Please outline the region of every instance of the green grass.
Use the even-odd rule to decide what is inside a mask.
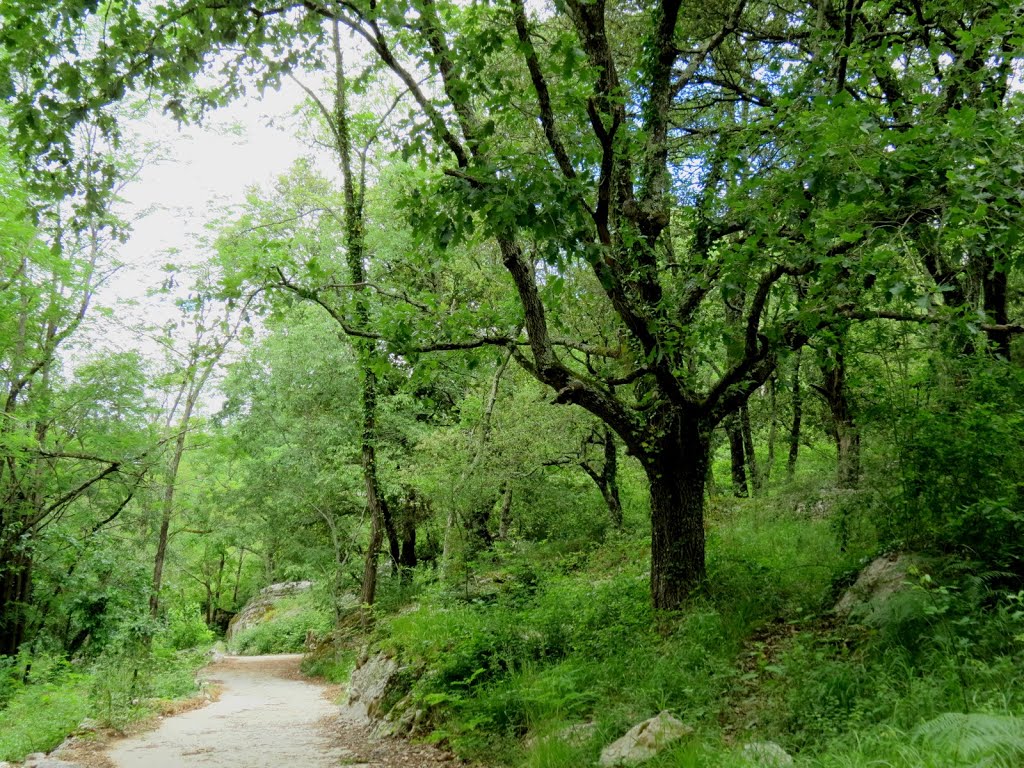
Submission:
[[[10,691],[6,705],[0,711],[0,761],[19,761],[32,752],[48,752],[57,746],[88,717],[102,726],[120,729],[154,714],[158,710],[157,701],[187,698],[197,693],[196,671],[207,661],[202,650],[175,651],[157,646],[150,652],[138,647],[134,651],[113,649],[90,665],[74,668],[62,659],[40,655],[33,660],[28,682],[22,684],[20,675],[9,674]],[[9,671],[23,671],[23,666]]]
[[[67,674],[58,681],[24,686],[10,700],[6,708],[0,711],[0,761],[22,761],[27,754],[35,752],[47,752],[60,744],[90,712],[90,704],[88,694],[88,677],[84,675]]]
[[[806,478],[753,499],[716,498],[708,513],[708,584],[677,616],[655,616],[649,608],[647,579],[648,545],[644,529],[611,535],[601,543],[560,553],[543,543],[493,558],[474,578],[490,589],[421,585],[415,592],[416,605],[378,619],[375,645],[408,665],[412,699],[429,713],[430,736],[466,758],[496,767],[561,768],[594,764],[602,747],[645,718],[666,709],[696,729],[696,734],[646,764],[651,768],[690,766],[743,766],[742,745],[750,741],[774,741],[793,753],[799,766],[964,766],[941,754],[947,748],[919,737],[921,725],[950,712],[985,712],[1008,717],[1024,713],[1024,687],[1017,672],[1024,655],[1024,614],[1016,597],[985,590],[983,580],[950,566],[887,605],[847,626],[827,614],[844,586],[879,549],[868,511],[872,502],[867,494],[824,495],[828,503],[815,510],[807,503],[823,496],[808,491]],[[574,745],[556,737],[561,729],[579,723],[595,723],[593,737]]]

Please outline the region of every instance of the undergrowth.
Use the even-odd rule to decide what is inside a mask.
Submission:
[[[326,636],[331,631],[333,620],[332,613],[320,594],[312,590],[277,600],[258,623],[242,631],[230,640],[229,647],[232,652],[242,655],[255,655],[303,652],[306,648],[306,642],[311,632],[314,637]]]
[[[651,768],[746,765],[741,748],[747,742],[774,741],[795,756],[797,766],[1015,766],[1024,690],[1016,672],[1024,654],[1024,596],[1002,591],[960,560],[923,560],[901,593],[884,605],[842,621],[828,613],[839,595],[880,548],[870,517],[856,512],[869,504],[855,494],[831,496],[818,505],[799,503],[785,491],[754,500],[716,500],[709,512],[707,587],[676,615],[656,616],[649,608],[646,531],[613,534],[587,553],[575,548],[556,558],[546,543],[505,551],[476,566],[475,577],[453,586],[423,577],[378,615],[374,646],[404,663],[413,706],[428,712],[426,738],[446,744],[464,758],[493,766],[568,768],[595,764],[602,748],[642,720],[666,709],[695,729],[694,735],[645,764]],[[935,736],[959,712],[963,744]],[[323,658],[312,668],[342,673],[353,660],[349,651],[338,663]],[[580,737],[566,737],[569,726],[585,726]]]
[[[162,701],[187,698],[197,693],[196,671],[208,660],[202,649],[177,650],[166,643],[172,635],[164,632],[148,647],[134,639],[121,638],[119,643],[111,644],[99,658],[71,663],[58,656],[38,654],[29,661],[27,656],[7,658],[2,669],[4,698],[0,712],[0,761],[21,761],[28,754],[53,750],[88,717],[96,726],[119,731],[158,712]]]

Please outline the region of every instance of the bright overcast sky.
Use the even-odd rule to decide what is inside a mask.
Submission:
[[[156,114],[127,128],[142,142],[158,142],[164,159],[146,164],[135,181],[124,189],[121,215],[133,221],[131,238],[119,250],[119,259],[126,264],[98,295],[99,304],[115,309],[114,331],[104,328],[99,332],[104,342],[118,349],[141,348],[148,355],[157,351],[124,329],[144,321],[157,324],[168,317],[168,310],[159,308],[159,300],[145,295],[160,284],[165,275],[160,268],[168,262],[183,263],[204,257],[195,244],[210,221],[223,216],[226,210],[243,202],[246,190],[253,185],[266,186],[283,173],[302,155],[311,153],[309,147],[296,138],[297,120],[291,115],[302,100],[302,92],[295,86],[234,104],[210,115],[203,126],[179,128],[171,118]],[[125,300],[139,302],[134,306],[117,305]]]
[[[301,92],[293,88],[267,93],[263,99],[239,102],[212,114],[204,126],[179,129],[173,120],[156,114],[137,126],[140,139],[159,142],[169,155],[168,159],[150,164],[123,193],[129,211],[144,215],[135,223],[133,235],[122,251],[123,260],[140,268],[134,278],[145,281],[150,271],[168,260],[162,253],[174,248],[188,251],[192,248],[191,237],[203,232],[204,226],[227,206],[241,204],[248,186],[267,184],[286,171],[299,156],[309,149],[294,137],[296,122],[290,115],[301,99]]]

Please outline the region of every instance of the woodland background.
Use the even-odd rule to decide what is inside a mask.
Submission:
[[[0,760],[54,745],[87,714],[120,728],[161,697],[188,694],[201,649],[263,585],[311,578],[315,589],[239,645],[249,652],[293,650],[314,639],[310,669],[342,680],[366,643],[409,664],[408,694],[430,714],[421,734],[488,765],[572,766],[592,762],[602,737],[666,708],[697,727],[697,735],[651,765],[729,765],[736,741],[776,740],[806,765],[1014,765],[1024,753],[1020,667],[1024,629],[1024,375],[1021,367],[1022,31],[1020,4],[966,0],[806,2],[445,2],[163,3],[9,0],[0,9],[0,117],[6,129],[0,152]],[[150,109],[187,121],[292,78],[308,93],[303,134],[319,150],[211,228],[202,264],[155,257],[174,316],[133,330],[148,341],[137,352],[97,353],[119,310],[95,304],[96,290],[114,274],[128,223],[117,219],[118,198],[148,152],[123,140],[123,128]],[[841,618],[830,609],[868,561],[885,552],[906,557],[905,589]],[[584,720],[600,724],[588,743],[539,738]]]

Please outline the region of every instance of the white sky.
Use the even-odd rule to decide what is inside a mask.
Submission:
[[[254,185],[266,186],[288,170],[297,158],[311,151],[296,135],[299,120],[291,115],[304,96],[296,85],[287,82],[282,90],[235,103],[210,115],[203,126],[178,127],[172,118],[154,113],[143,121],[126,126],[140,142],[158,142],[163,159],[149,163],[120,195],[125,200],[118,213],[133,222],[131,237],[118,250],[118,257],[125,265],[97,295],[97,304],[114,309],[114,319],[93,318],[100,343],[120,350],[139,349],[149,356],[158,357],[157,347],[127,330],[144,322],[160,324],[173,314],[171,309],[146,293],[158,287],[165,276],[160,267],[169,262],[195,262],[205,257],[196,239],[207,233],[207,225],[244,201],[246,190]]]
[[[191,249],[190,237],[203,233],[204,227],[227,207],[242,204],[247,188],[253,185],[266,185],[285,172],[308,148],[295,138],[296,121],[290,115],[302,99],[302,93],[295,87],[277,92],[269,92],[260,100],[248,99],[213,113],[204,126],[179,129],[173,120],[156,114],[137,127],[140,139],[158,142],[169,150],[170,158],[143,168],[139,179],[123,192],[130,211],[144,214],[142,219],[135,223],[133,235],[122,251],[123,260],[141,268],[134,278],[139,279],[155,265],[164,264],[168,259],[159,255],[171,248]]]

